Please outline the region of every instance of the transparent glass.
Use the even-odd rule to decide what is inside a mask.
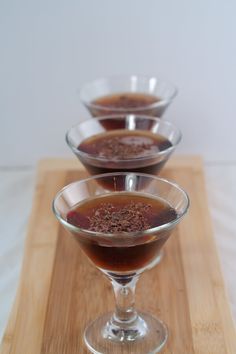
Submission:
[[[150,76],[142,76],[133,75],[129,76],[116,76],[98,79],[84,85],[80,92],[80,99],[94,117],[113,114],[126,113],[141,114],[159,117],[161,117],[167,108],[177,95],[177,88],[171,83],[156,77]],[[105,107],[102,105],[95,102],[95,100],[109,95],[122,94],[125,93],[146,94],[160,98],[157,102],[151,104],[138,107]]]
[[[187,194],[177,184],[151,175],[121,172],[96,176],[73,183],[65,187],[58,193],[53,202],[53,212],[62,225],[71,233],[91,262],[105,274],[113,286],[116,304],[114,313],[110,313],[103,315],[91,323],[85,330],[84,339],[89,350],[93,353],[131,353],[142,354],[159,352],[166,343],[168,332],[164,323],[150,314],[137,311],[135,307],[135,287],[140,275],[154,262],[159,250],[169,237],[171,232],[187,212],[189,201]],[[162,199],[175,209],[176,215],[175,219],[165,224],[142,231],[111,234],[91,231],[77,227],[67,222],[67,213],[82,201],[109,194],[125,193],[123,192],[154,198]],[[102,186],[108,182],[113,184],[113,193]]]
[[[107,173],[124,171],[154,174],[158,174],[173,152],[181,139],[181,131],[171,123],[161,119],[147,116],[128,114],[130,115],[121,115],[101,117],[96,119],[91,118],[72,127],[66,134],[66,142],[91,175],[95,175],[103,173]],[[163,150],[150,155],[130,159],[126,158],[122,159],[112,159],[98,156],[81,151],[78,146],[85,139],[97,134],[117,129],[148,131],[156,135],[160,135],[169,140],[172,145]]]

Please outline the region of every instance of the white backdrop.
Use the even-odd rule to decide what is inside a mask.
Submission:
[[[209,161],[236,160],[236,37],[236,0],[164,0],[118,0],[63,0],[0,0],[0,111],[1,127],[0,166],[34,164],[39,158],[47,156],[72,156],[64,141],[65,130],[78,121],[84,119],[86,114],[80,104],[77,92],[83,83],[94,78],[107,75],[132,73],[161,75],[176,84],[180,91],[175,101],[164,116],[179,125],[183,132],[184,137],[178,152],[202,154]]]

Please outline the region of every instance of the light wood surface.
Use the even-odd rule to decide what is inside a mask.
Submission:
[[[16,298],[3,339],[0,354],[81,354],[88,353],[83,342],[83,332],[86,325],[97,316],[113,308],[114,304],[112,291],[109,283],[95,267],[91,266],[74,241],[64,230],[55,219],[51,210],[51,203],[54,196],[65,184],[85,176],[86,174],[77,160],[49,159],[40,162],[38,171],[34,202],[25,244],[24,258],[19,286]],[[142,275],[137,288],[137,308],[153,313],[166,322],[170,333],[168,341],[162,353],[169,354],[236,354],[236,334],[228,304],[211,226],[207,202],[201,158],[194,156],[176,156],[168,162],[161,175],[176,181],[187,190],[191,201],[189,213],[173,234],[165,247],[165,256],[160,265]]]

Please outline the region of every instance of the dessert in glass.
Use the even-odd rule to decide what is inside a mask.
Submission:
[[[94,119],[92,118],[82,122],[72,127],[66,134],[66,142],[91,175],[95,175],[103,173],[119,172],[124,171],[154,174],[158,174],[181,140],[181,131],[171,123],[157,118],[145,116],[131,115],[112,116],[102,117]],[[120,127],[114,126],[114,116]],[[112,188],[112,184],[106,183],[107,188]]]
[[[171,83],[154,76],[146,76],[128,75],[126,76],[116,76],[98,79],[84,85],[80,92],[80,99],[94,117],[117,114],[129,114],[127,113],[140,114],[161,117],[167,108],[174,99],[177,94],[177,88]]]
[[[166,343],[168,332],[164,323],[152,315],[137,311],[134,305],[135,287],[140,275],[155,261],[159,251],[168,238],[173,230],[187,212],[189,201],[187,194],[176,184],[158,177],[140,173],[116,172],[91,177],[71,184],[65,187],[58,193],[53,202],[53,210],[55,215],[60,222],[71,234],[92,263],[107,276],[113,286],[116,304],[114,313],[106,313],[88,325],[83,336],[89,350],[93,353],[131,353],[142,354],[159,352]],[[108,180],[113,186],[111,191],[103,187],[105,179],[106,184]],[[121,189],[120,178],[123,182]]]

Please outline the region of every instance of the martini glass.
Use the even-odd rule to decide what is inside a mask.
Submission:
[[[159,173],[181,140],[181,131],[171,123],[154,117],[144,116],[130,114],[128,115],[121,115],[101,117],[94,119],[92,118],[82,122],[72,127],[66,134],[66,141],[68,145],[90,174],[95,175],[103,173],[119,172],[124,171],[154,174]],[[85,152],[79,145],[86,139],[90,138],[99,134],[114,131],[121,133],[127,134],[128,131],[132,132],[149,133],[153,134],[154,138],[160,136],[170,143],[168,144],[159,151],[151,152],[142,156],[136,156],[120,158],[116,158],[116,156],[103,157],[98,154]],[[114,117],[117,123],[119,124],[114,126]],[[112,188],[112,184],[111,186],[107,183],[107,188]]]
[[[167,340],[168,332],[166,325],[160,320],[150,314],[137,311],[135,307],[135,286],[140,276],[158,256],[158,252],[170,235],[172,231],[181,220],[186,213],[189,205],[188,195],[175,183],[151,175],[125,172],[94,176],[71,184],[63,188],[56,196],[53,202],[53,210],[56,217],[65,228],[71,233],[91,262],[107,276],[113,286],[116,304],[114,313],[108,313],[101,316],[88,325],[84,334],[85,343],[90,351],[97,354],[105,353],[122,353],[148,354],[160,352]],[[67,214],[80,205],[99,197],[120,195],[126,193],[127,202],[132,195],[161,200],[175,210],[175,217],[170,221],[166,221],[156,227],[134,232],[121,232],[111,233],[91,231],[87,228],[78,227],[68,222]],[[112,192],[102,187],[104,180],[110,179],[114,187]],[[120,179],[123,181],[123,189],[116,191],[116,186]]]
[[[129,75],[125,76],[113,76],[111,77],[98,79],[84,85],[80,92],[80,97],[82,102],[94,117],[103,116],[113,114],[140,114],[161,117],[167,108],[174,99],[177,94],[177,88],[172,83],[153,76],[146,76]],[[129,105],[125,104],[125,101],[118,106],[105,105],[95,101],[98,99],[110,95],[123,95],[128,93],[142,95],[150,95],[157,98],[156,102],[139,104],[133,105],[129,103]]]

